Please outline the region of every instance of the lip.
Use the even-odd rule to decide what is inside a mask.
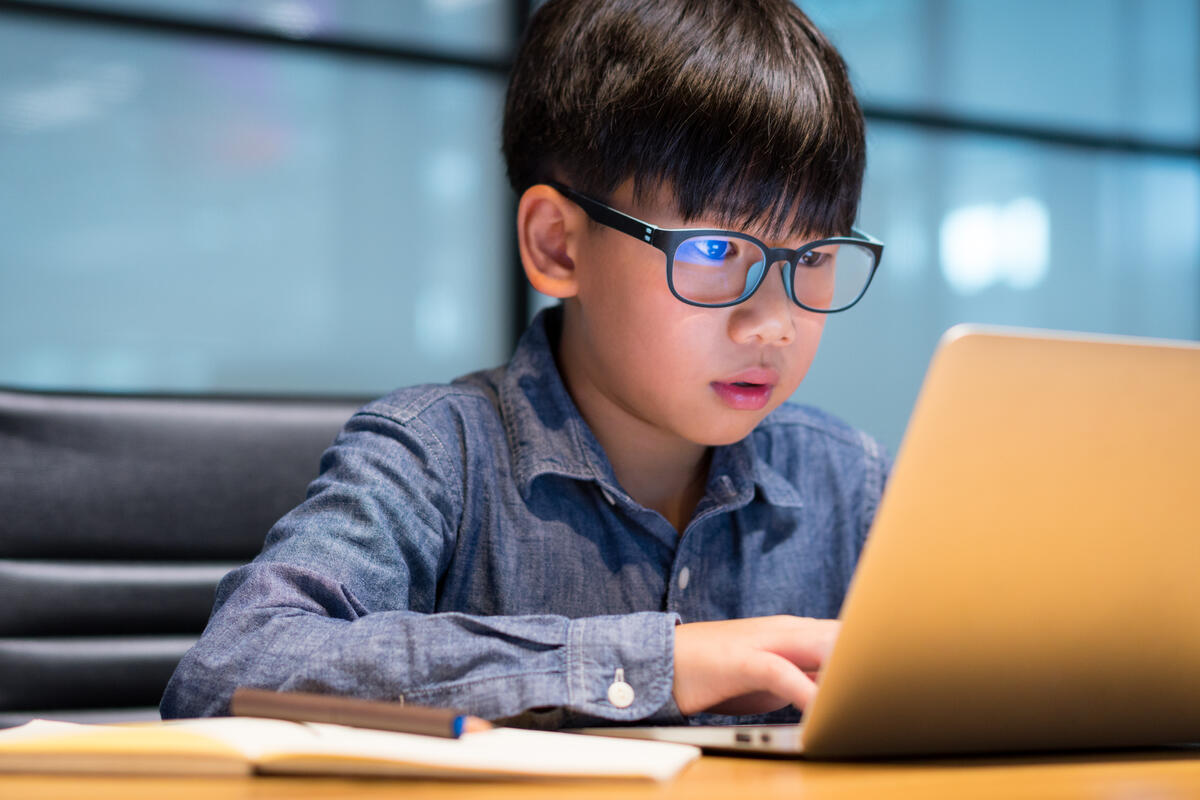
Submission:
[[[777,372],[768,368],[751,368],[710,384],[717,395],[728,407],[738,410],[760,410],[767,405],[774,388],[779,379]]]
[[[776,385],[779,381],[778,371],[767,367],[756,367],[743,370],[734,375],[723,378],[717,382],[731,384],[738,383],[761,384]]]

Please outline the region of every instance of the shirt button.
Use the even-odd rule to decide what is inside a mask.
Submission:
[[[631,685],[624,681],[624,673],[623,669],[617,669],[615,675],[613,683],[608,687],[607,696],[610,703],[617,708],[626,708],[634,702],[635,694],[634,690]]]
[[[685,566],[681,570],[678,577],[678,585],[680,590],[686,589],[690,579],[690,572],[689,568]]]

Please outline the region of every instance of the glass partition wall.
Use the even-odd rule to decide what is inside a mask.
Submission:
[[[96,0],[69,3],[0,1],[0,385],[45,389],[372,395],[399,385],[438,380],[504,361],[527,317],[544,302],[523,289],[512,234],[513,204],[499,156],[498,129],[507,64],[529,7],[515,0],[368,1]],[[1192,0],[1009,0],[815,0],[801,4],[844,51],[867,115],[870,156],[860,223],[888,245],[878,276],[858,307],[830,319],[821,353],[795,400],[824,406],[896,447],[932,348],[943,329],[962,320],[1200,340],[1200,4]]]

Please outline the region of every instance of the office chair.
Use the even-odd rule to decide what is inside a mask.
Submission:
[[[272,523],[303,499],[306,486],[317,474],[320,455],[361,402],[352,399],[134,396],[0,390],[0,727],[20,724],[37,716],[82,721],[157,718],[157,703],[177,661],[205,627],[217,582],[227,570],[254,557]]]

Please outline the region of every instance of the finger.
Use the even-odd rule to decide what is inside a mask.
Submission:
[[[788,701],[769,692],[762,691],[747,694],[727,699],[705,710],[712,713],[739,716],[772,712],[790,705]]]
[[[760,649],[779,655],[809,673],[816,673],[828,658],[840,629],[840,623],[835,620],[820,620],[792,617],[775,617],[762,620],[764,624],[759,631],[757,644]]]
[[[755,669],[756,690],[765,691],[784,699],[800,709],[805,709],[816,695],[817,687],[815,682],[787,658],[773,653],[763,653]]]

